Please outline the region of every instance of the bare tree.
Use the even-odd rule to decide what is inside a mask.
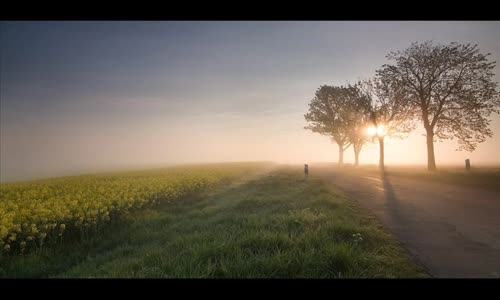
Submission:
[[[309,111],[303,116],[310,124],[304,128],[327,136],[338,145],[339,151],[339,156],[338,163],[343,165],[343,160],[344,152],[352,143],[350,139],[351,130],[350,126],[349,117],[346,110],[347,104],[350,100],[349,95],[349,88],[342,86],[334,86],[322,85],[316,92],[314,97],[309,104]]]
[[[365,133],[366,126],[370,123],[359,123],[353,127],[353,132],[351,135],[351,144],[352,142],[355,158],[355,166],[359,166],[359,156],[363,146],[367,143],[370,139]]]
[[[492,137],[492,132],[488,127],[490,123],[489,117],[491,113],[498,113],[500,105],[499,94],[496,89],[497,83],[493,81],[495,62],[489,62],[487,57],[491,54],[484,54],[480,53],[477,45],[452,43],[448,45],[435,45],[430,41],[422,43],[412,43],[410,47],[402,51],[392,52],[387,55],[387,59],[395,61],[395,65],[385,64],[377,72],[377,76],[385,82],[390,82],[401,88],[408,97],[408,104],[419,111],[418,117],[422,122],[426,132],[428,159],[428,170],[432,171],[436,170],[436,165],[434,151],[434,139],[458,139],[458,150],[474,151],[478,143],[484,142],[487,137]]]
[[[385,137],[388,136],[392,138],[405,138],[415,127],[415,109],[408,105],[410,96],[402,86],[398,82],[388,80],[384,77],[378,76],[373,79],[365,80],[357,84],[369,99],[370,103],[370,119],[372,126],[372,130],[371,135],[378,139],[379,147],[379,166],[382,171],[385,167]]]
[[[357,83],[353,85],[348,84],[348,93],[349,99],[346,104],[346,108],[345,108],[347,116],[349,132],[349,140],[353,147],[355,159],[355,166],[359,166],[359,156],[364,144],[370,140],[370,138],[366,133],[367,127],[371,125],[371,101],[369,96],[361,89],[361,83]]]

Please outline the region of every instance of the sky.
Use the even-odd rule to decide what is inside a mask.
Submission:
[[[0,181],[10,181],[125,168],[202,162],[241,161],[275,161],[281,163],[306,163],[338,160],[337,146],[326,137],[306,130],[305,114],[317,88],[324,84],[343,84],[372,76],[387,60],[384,56],[391,51],[406,49],[412,42],[431,40],[437,43],[459,42],[477,44],[483,53],[491,53],[490,60],[500,61],[500,21],[467,22],[323,21],[251,21],[243,22],[225,21],[129,22],[107,21],[40,21],[36,22],[0,22]],[[462,164],[467,157],[473,164],[500,163],[500,117],[493,114],[491,126],[495,136],[480,145],[473,153],[456,151],[457,142],[447,141],[436,144],[436,164]],[[425,164],[427,159],[425,140],[422,127],[418,127],[407,139],[386,141],[386,164]],[[373,164],[378,162],[378,145],[369,143],[360,155],[361,164]],[[353,161],[353,149],[347,149],[345,162]],[[497,65],[495,81],[499,81],[500,69]]]

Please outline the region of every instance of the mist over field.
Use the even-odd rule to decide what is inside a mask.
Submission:
[[[500,278],[500,66],[500,21],[415,22],[411,21],[272,21],[145,21],[56,21],[20,22],[0,21],[0,278],[326,278]]]
[[[337,146],[326,137],[306,130],[304,116],[317,88],[324,84],[341,84],[374,75],[374,70],[387,62],[385,55],[391,51],[403,49],[415,41],[428,40],[443,43],[477,43],[482,52],[491,53],[492,61],[500,59],[500,22],[1,22],[0,147],[0,181],[5,182],[75,174],[168,166],[174,164],[249,161],[270,161],[295,164],[337,161]],[[500,117],[492,114],[490,127],[494,134],[472,152],[456,151],[456,141],[437,142],[435,146],[437,166],[462,165],[468,157],[474,165],[500,165]],[[423,126],[419,126],[405,140],[386,139],[386,165],[426,165],[427,157]],[[376,164],[378,160],[378,144],[369,142],[361,153],[360,164]],[[354,162],[353,150],[349,147],[344,158],[346,163]],[[495,80],[499,80],[500,69],[497,65]]]

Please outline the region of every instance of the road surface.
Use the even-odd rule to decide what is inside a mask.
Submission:
[[[457,278],[491,277],[500,278],[500,192],[439,183],[420,181],[416,179],[355,172],[333,171],[329,176],[335,185],[374,213],[378,218],[428,270],[430,274],[436,277]]]

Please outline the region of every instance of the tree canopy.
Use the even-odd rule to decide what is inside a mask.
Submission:
[[[362,96],[356,86],[351,85],[343,86],[334,86],[322,85],[316,92],[314,97],[309,104],[309,112],[303,116],[310,124],[304,128],[325,135],[331,138],[332,141],[338,144],[339,148],[339,163],[343,163],[343,152],[356,141],[353,137],[355,136],[355,120],[359,117],[358,110],[362,105],[359,101],[358,97]]]
[[[500,94],[497,90],[498,83],[493,80],[496,63],[488,60],[489,53],[485,54],[481,53],[477,45],[452,43],[447,45],[435,44],[431,41],[420,43],[413,43],[405,50],[391,52],[386,56],[391,62],[378,69],[374,78],[343,86],[333,86],[323,85],[316,91],[315,96],[309,104],[309,110],[305,117],[309,124],[305,128],[330,137],[332,141],[339,145],[339,162],[343,163],[343,153],[349,146],[353,145],[357,165],[359,152],[367,140],[366,127],[371,124],[376,131],[380,146],[380,165],[383,166],[383,146],[384,136],[403,138],[420,122],[425,129],[427,145],[428,169],[432,171],[436,169],[434,150],[434,140],[455,139],[459,142],[457,150],[475,151],[477,145],[493,135],[489,118],[492,113],[500,113]]]
[[[394,64],[385,64],[377,72],[377,76],[384,82],[389,82],[401,88],[404,94],[408,94],[408,104],[418,111],[417,117],[422,123],[426,131],[428,156],[428,170],[436,170],[433,144],[435,139],[458,139],[458,150],[474,151],[478,143],[484,142],[487,137],[492,137],[492,131],[488,128],[490,121],[488,117],[494,112],[498,113],[500,105],[499,94],[496,88],[498,83],[493,80],[495,63],[488,60],[489,54],[481,54],[477,45],[452,43],[448,45],[434,44],[429,41],[422,43],[412,43],[410,47],[401,51],[392,52],[387,55],[388,59],[394,61]]]

